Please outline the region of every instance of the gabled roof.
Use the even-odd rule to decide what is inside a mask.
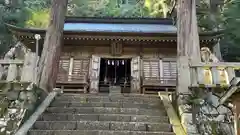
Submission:
[[[156,24],[124,24],[114,23],[110,24],[100,23],[65,23],[64,26],[64,31],[71,31],[80,32],[84,31],[91,32],[118,32],[125,33],[123,32],[138,33],[176,33],[177,29],[176,27],[172,25]]]
[[[93,18],[67,17],[64,26],[64,30],[67,31],[74,31],[78,32],[82,31],[97,32],[119,32],[124,33],[122,32],[139,33],[175,33],[178,29],[173,25],[173,21],[170,19],[166,19],[158,18],[160,19],[146,18],[97,18]]]
[[[104,36],[105,39],[109,38],[113,38],[113,36],[118,37],[125,37],[129,38],[136,37],[138,38],[143,37],[155,37],[150,39],[162,40],[164,39],[176,41],[177,37],[177,29],[174,24],[172,19],[158,18],[109,18],[103,17],[105,18],[85,17],[66,17],[64,28],[64,37],[68,38],[72,37],[73,34],[76,39],[76,37],[80,39],[87,38],[83,36],[86,36],[97,39],[97,36]],[[46,29],[27,28],[22,28],[7,24],[8,28],[16,35],[24,37],[24,36],[33,37],[33,34],[41,34],[44,36]],[[205,32],[200,34],[200,40],[205,40],[205,42],[216,40],[220,37],[221,32]],[[127,38],[122,38],[125,39]]]

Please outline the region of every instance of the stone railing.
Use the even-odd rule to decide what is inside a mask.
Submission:
[[[25,59],[23,60],[13,60],[9,59],[5,60],[6,59],[0,60],[0,81],[3,82],[13,81],[30,82],[35,82],[36,68],[36,63],[38,58],[37,58],[35,53],[31,52],[29,52],[25,55]]]
[[[231,79],[232,80],[235,76],[236,78],[236,70],[240,69],[240,63],[224,62],[220,63],[191,63],[190,66],[191,83],[191,87],[219,87],[217,86],[224,87],[229,87]]]
[[[178,110],[181,117],[181,121],[185,128],[187,133],[190,135],[201,134],[206,135],[203,133],[220,135],[223,134],[234,135],[234,129],[233,113],[231,108],[227,106],[220,103],[220,96],[222,95],[231,88],[231,80],[236,77],[236,71],[240,69],[240,63],[224,62],[220,62],[218,63],[190,63],[188,69],[189,67],[189,73],[186,77],[186,80],[189,76],[189,81],[188,85],[190,90],[188,93],[180,93],[178,100]]]
[[[16,80],[20,81],[21,79],[22,68],[24,63],[24,61],[22,60],[0,60],[0,81],[11,81]]]

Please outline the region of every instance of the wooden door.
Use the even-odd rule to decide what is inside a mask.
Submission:
[[[131,63],[131,92],[134,93],[140,93],[141,88],[140,84],[141,86],[140,81],[141,83],[140,78],[140,58],[139,56],[137,57],[132,58]]]
[[[88,74],[89,64],[89,59],[87,58],[74,58],[73,60],[73,64],[71,74],[72,80],[76,82],[82,83],[86,83]]]
[[[90,91],[88,92],[93,93],[97,93],[99,90],[99,81],[100,65],[100,57],[93,55],[91,61],[90,76]]]
[[[70,62],[70,57],[61,57],[59,63],[59,69],[57,78],[57,82],[59,83],[63,83],[68,81],[69,72]]]
[[[143,79],[146,80],[158,80],[159,82],[160,78],[160,61],[157,59],[144,59],[142,64],[143,66]]]
[[[176,84],[174,83],[176,83],[177,73],[177,63],[174,59],[172,60],[167,60],[163,59],[163,70],[162,68],[163,72],[163,77],[164,83]]]
[[[142,85],[160,85],[161,81],[161,69],[160,64],[161,64],[159,59],[143,59],[142,62],[142,73],[143,71],[142,80]]]

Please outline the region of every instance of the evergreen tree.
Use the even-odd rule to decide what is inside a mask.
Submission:
[[[22,0],[17,0],[19,1],[13,0],[0,0],[0,30],[1,28],[0,35],[0,55],[4,53],[9,47],[9,45],[13,44],[13,39],[11,35],[7,30],[5,26],[5,23],[8,23],[13,24],[19,26],[24,26],[24,23],[27,17],[26,9],[25,11],[24,9],[24,4]]]
[[[232,0],[232,1],[225,5],[225,6],[223,10],[223,26],[225,29],[225,34],[222,48],[223,50],[225,59],[229,61],[240,61],[240,44],[239,46],[240,38],[240,30],[239,26],[240,14],[239,15],[240,9],[240,0]]]
[[[15,41],[11,34],[7,29],[6,30],[5,23],[7,23],[12,24],[20,27],[33,26],[33,25],[41,27],[46,26],[47,24],[46,20],[50,19],[45,16],[48,15],[48,9],[50,5],[50,0],[0,0],[0,30],[1,28],[0,35],[0,56],[2,55],[9,49],[10,45],[13,45]]]

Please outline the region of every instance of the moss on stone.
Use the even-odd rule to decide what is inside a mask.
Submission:
[[[1,96],[0,105],[0,118],[1,123],[3,123],[0,128],[0,135],[6,135],[6,131],[10,132],[12,134],[17,131],[21,125],[21,124],[25,118],[26,120],[34,111],[40,100],[39,100],[43,91],[35,86],[35,85],[28,82],[0,82],[0,98]]]

